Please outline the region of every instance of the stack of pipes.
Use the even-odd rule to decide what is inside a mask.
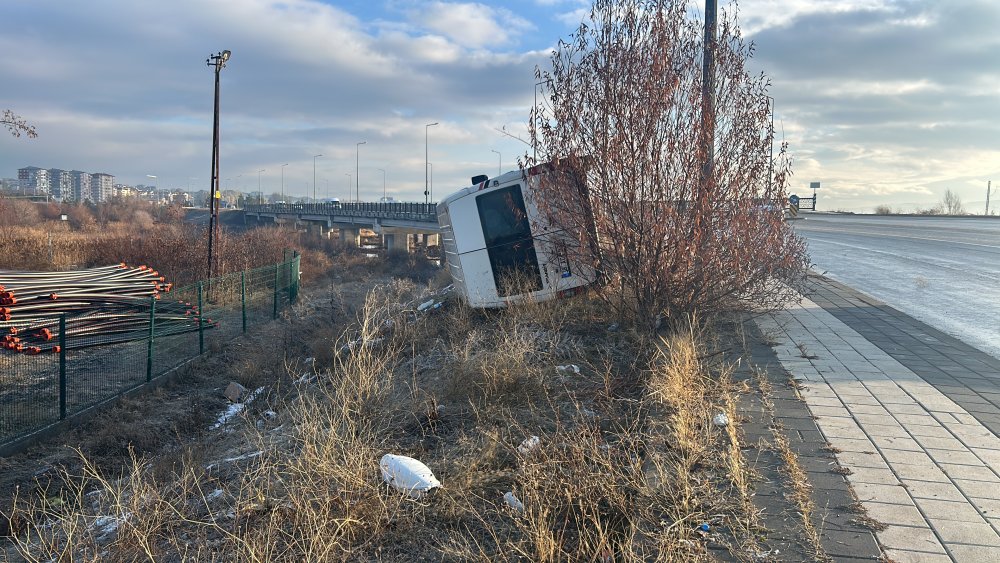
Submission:
[[[146,266],[130,267],[124,264],[65,272],[0,271],[0,348],[32,354],[61,351],[58,342],[59,319],[63,314],[66,318],[65,335],[66,349],[73,349],[143,339],[149,336],[150,306],[153,299],[160,300],[160,294],[171,290],[172,286],[155,270]],[[153,320],[157,335],[176,334],[197,330],[202,321],[197,307],[185,302],[157,302],[154,308],[155,316]],[[205,319],[205,327],[217,326],[209,319]]]

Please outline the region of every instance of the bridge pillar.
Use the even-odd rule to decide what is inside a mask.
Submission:
[[[387,251],[397,251],[408,252],[409,248],[408,241],[408,237],[406,233],[383,233],[383,244]]]
[[[352,244],[356,248],[360,246],[360,229],[352,228],[340,228],[340,241],[345,244]]]

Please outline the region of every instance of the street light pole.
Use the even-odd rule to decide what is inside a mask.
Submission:
[[[262,200],[261,179],[261,173],[266,170],[261,168],[258,172],[258,205],[262,204]]]
[[[360,202],[359,191],[359,178],[360,180],[359,171],[359,160],[360,146],[366,143],[368,141],[362,141],[357,143],[356,144],[356,171],[355,175],[356,189],[356,202]]]
[[[502,173],[502,156],[500,152],[496,150],[492,149],[491,148],[491,152],[498,154],[498,175],[499,177]]]
[[[425,199],[425,204],[429,203],[429,185],[428,172],[429,160],[428,137],[428,131],[430,126],[435,126],[440,123],[435,122],[425,125],[425,193],[424,191]]]
[[[535,82],[533,93],[534,97],[533,113],[532,120],[533,118],[532,129],[533,133],[532,136],[533,160],[532,164],[537,166],[537,127],[538,105],[537,98],[538,86],[548,83],[545,81]]]
[[[429,163],[430,175],[430,189],[431,199],[433,199],[433,163]]]
[[[313,203],[316,204],[316,158],[323,156],[322,154],[318,154],[313,156],[314,162],[314,167],[313,165],[314,170],[313,187]]]
[[[385,202],[386,196],[386,170],[379,168],[377,170],[381,171],[383,175],[383,202]]]
[[[284,188],[283,171],[284,167],[288,166],[288,163],[286,163],[281,165],[281,198],[283,202],[285,200],[284,193]]]
[[[208,278],[212,277],[214,261],[213,249],[215,240],[219,237],[220,232],[219,219],[219,201],[220,197],[219,184],[219,162],[220,126],[219,122],[220,106],[220,74],[232,54],[230,50],[224,50],[211,56],[206,61],[206,65],[214,68],[214,109],[211,174],[210,197],[210,216],[208,250]]]

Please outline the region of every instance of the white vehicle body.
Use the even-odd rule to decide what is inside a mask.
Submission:
[[[577,294],[594,279],[593,271],[571,262],[564,251],[559,256],[554,249],[567,246],[559,243],[567,236],[554,229],[543,220],[537,209],[535,188],[541,179],[541,166],[525,172],[520,170],[512,171],[463,189],[443,199],[437,206],[438,221],[442,231],[442,248],[456,288],[472,307],[495,308],[527,299],[541,301]],[[517,284],[510,283],[516,277]]]

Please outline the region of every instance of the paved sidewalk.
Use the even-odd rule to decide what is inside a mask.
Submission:
[[[914,320],[872,300],[858,302],[856,294],[837,306],[850,311],[852,325],[868,324],[863,335],[811,300],[778,314],[757,320],[764,334],[775,342],[774,348],[782,365],[802,384],[801,393],[825,438],[839,452],[835,454],[840,464],[852,470],[848,479],[871,517],[889,526],[876,534],[888,557],[899,562],[922,561],[1000,562],[1000,438],[959,403],[892,356],[900,353],[905,361],[924,356],[925,348],[951,345],[942,334],[922,333],[935,339],[900,343],[887,336],[912,335],[908,327],[923,330]],[[983,357],[970,368],[957,353],[952,362],[964,369],[977,369],[977,393],[991,393],[993,378],[1000,376]],[[957,369],[950,363],[937,367],[933,361],[922,360],[940,376],[960,380],[950,374]],[[900,315],[898,324],[886,323],[875,313]],[[832,309],[834,301],[828,293],[820,296]]]

